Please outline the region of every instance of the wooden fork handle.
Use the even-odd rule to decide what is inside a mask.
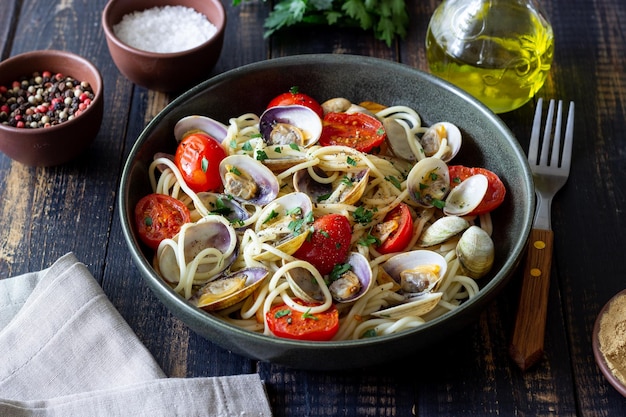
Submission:
[[[509,352],[512,358],[522,370],[526,370],[537,362],[543,355],[550,276],[553,247],[553,234],[552,230],[531,229],[519,303]]]

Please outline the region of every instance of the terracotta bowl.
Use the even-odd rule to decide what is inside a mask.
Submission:
[[[244,66],[213,77],[179,96],[152,120],[137,139],[126,162],[121,179],[118,201],[123,232],[131,254],[139,272],[153,291],[172,313],[197,332],[212,342],[236,353],[260,360],[279,363],[298,368],[322,370],[371,366],[409,356],[423,358],[436,341],[445,337],[458,337],[457,332],[479,316],[510,279],[525,249],[534,213],[534,188],[525,153],[504,123],[485,107],[465,93],[438,78],[405,65],[376,58],[338,54],[312,54],[274,59]],[[322,102],[333,97],[345,97],[354,102],[370,100],[388,105],[408,105],[417,110],[426,126],[445,119],[460,127],[464,136],[457,162],[462,165],[486,167],[500,174],[507,189],[507,198],[492,216],[494,240],[496,244],[496,261],[489,275],[479,279],[480,293],[456,309],[416,328],[399,333],[356,340],[317,342],[282,339],[251,332],[234,326],[194,306],[175,292],[153,269],[153,251],[142,244],[135,225],[134,208],[140,198],[152,192],[148,170],[156,152],[175,152],[174,126],[181,118],[191,115],[205,115],[227,124],[230,118],[249,112],[261,113],[272,98],[289,90],[293,85]]]
[[[66,51],[50,50],[42,50],[24,53],[10,58],[0,63],[0,86],[11,86],[12,82],[31,75],[35,72],[49,71],[71,76],[76,80],[87,81],[93,90],[95,96],[90,106],[78,117],[47,128],[18,128],[0,124],[0,151],[15,160],[30,166],[55,166],[66,162],[78,156],[93,142],[100,128],[103,115],[104,100],[103,95],[103,82],[99,70],[85,58]]]
[[[110,54],[115,64],[123,75],[135,84],[157,91],[168,92],[180,91],[193,85],[207,78],[217,62],[222,49],[226,24],[226,16],[224,8],[220,0],[110,0],[104,9],[102,16],[102,25]],[[163,6],[182,6],[192,8],[198,12],[204,14],[216,27],[216,32],[209,40],[194,48],[179,52],[171,53],[162,53],[150,52],[135,48],[123,42],[115,35],[113,27],[121,21],[126,14]]]
[[[605,314],[610,309],[611,303],[619,297],[623,297],[626,296],[626,290],[623,290],[614,296],[606,303],[597,316],[593,329],[592,342],[593,351],[596,363],[607,380],[620,394],[626,397],[626,386],[612,371],[605,355],[601,348],[600,337],[599,337],[602,319]]]

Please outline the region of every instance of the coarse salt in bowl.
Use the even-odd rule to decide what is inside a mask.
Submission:
[[[154,90],[166,92],[180,91],[207,78],[220,57],[226,23],[226,16],[223,6],[219,0],[110,0],[102,13],[102,25],[106,36],[108,48],[115,64],[123,75],[136,84]]]

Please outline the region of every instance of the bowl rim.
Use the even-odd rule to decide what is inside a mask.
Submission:
[[[599,312],[594,323],[592,334],[592,348],[595,360],[605,378],[622,396],[626,397],[626,384],[620,381],[620,380],[611,370],[605,356],[600,347],[599,334],[600,333],[601,321],[603,317],[607,312],[610,306],[617,298],[626,297],[626,289],[620,291],[610,298],[604,305]]]
[[[104,99],[104,82],[100,71],[96,65],[86,58],[75,53],[63,50],[33,50],[10,57],[0,63],[0,71],[5,66],[10,65],[19,60],[30,60],[37,57],[41,57],[68,58],[74,62],[79,62],[89,69],[97,83],[97,86],[91,86],[94,91],[94,97],[91,104],[80,116],[52,126],[44,128],[21,128],[0,124],[0,130],[4,130],[9,133],[18,133],[23,136],[39,136],[43,131],[52,132],[63,129],[71,129],[73,126],[81,121],[80,117],[85,116],[96,111],[100,104]],[[65,74],[73,77],[76,78],[74,74]]]
[[[163,53],[143,50],[132,46],[122,41],[115,33],[113,28],[114,24],[110,22],[110,16],[113,6],[122,0],[109,0],[103,10],[101,17],[101,25],[107,39],[117,47],[128,53],[137,55],[146,58],[159,58],[164,59],[171,58],[175,58],[192,54],[196,51],[201,50],[219,40],[225,31],[227,19],[225,8],[220,0],[205,0],[210,2],[215,5],[219,12],[220,16],[219,22],[210,21],[216,28],[216,32],[208,39],[204,42],[194,47],[180,51]],[[197,10],[195,11],[200,13],[209,19],[204,13]],[[162,7],[156,5],[152,7]]]
[[[534,207],[534,188],[530,171],[525,153],[506,124],[495,114],[475,98],[448,82],[431,74],[403,63],[375,57],[347,54],[313,53],[274,58],[250,63],[219,74],[193,87],[176,98],[171,102],[148,123],[134,144],[125,162],[119,187],[118,205],[124,238],[129,247],[137,249],[130,251],[137,267],[158,298],[166,304],[170,310],[182,311],[188,319],[195,321],[207,321],[222,331],[234,332],[237,336],[248,338],[252,343],[256,342],[277,344],[286,349],[314,348],[321,351],[351,349],[364,345],[370,346],[384,345],[397,339],[402,339],[417,331],[422,331],[437,327],[451,316],[460,316],[466,311],[475,313],[480,300],[493,298],[492,294],[508,283],[513,271],[521,260],[521,254],[525,249],[530,232],[535,211],[530,209],[522,224],[522,232],[520,238],[511,248],[512,256],[503,263],[502,269],[485,284],[475,298],[461,304],[458,308],[432,320],[415,329],[392,334],[363,339],[316,342],[277,338],[243,329],[228,323],[192,305],[177,293],[155,274],[153,268],[141,254],[141,250],[136,245],[131,232],[132,227],[126,217],[127,196],[125,190],[129,180],[133,163],[149,131],[163,119],[165,114],[208,87],[222,83],[232,77],[240,77],[248,72],[293,64],[318,63],[322,60],[330,60],[334,64],[380,64],[417,75],[473,104],[489,122],[496,126],[508,139],[518,160],[522,162],[522,175],[525,179],[526,191],[529,200],[524,202]]]

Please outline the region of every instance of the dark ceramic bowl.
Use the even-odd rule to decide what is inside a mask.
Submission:
[[[533,182],[524,153],[511,133],[499,118],[470,96],[442,80],[402,64],[368,57],[343,55],[303,55],[270,60],[248,65],[217,76],[189,90],[171,103],[149,123],[136,142],[125,165],[120,185],[119,202],[123,231],[136,265],[150,287],[171,312],[202,336],[227,349],[250,358],[278,363],[298,368],[324,370],[370,366],[411,354],[415,354],[473,321],[504,287],[519,262],[529,235],[534,209]],[[463,148],[455,161],[461,164],[487,167],[500,175],[508,190],[505,202],[493,214],[496,260],[490,275],[479,280],[480,294],[457,309],[415,329],[401,333],[361,340],[329,342],[309,342],[281,339],[254,333],[232,326],[193,306],[175,292],[152,269],[152,252],[141,245],[133,221],[134,206],[141,197],[151,192],[147,170],[155,152],[174,152],[176,144],[173,134],[174,124],[183,117],[195,114],[206,115],[225,123],[232,117],[249,112],[260,114],[272,97],[289,90],[292,85],[322,101],[335,97],[345,97],[355,102],[369,100],[391,105],[407,105],[416,109],[426,124],[447,120],[459,126],[464,134]]]
[[[182,91],[206,79],[219,59],[222,49],[226,24],[226,16],[224,8],[220,0],[110,0],[104,9],[102,16],[102,25],[110,54],[115,64],[123,75],[134,83],[152,90],[167,92]],[[192,8],[198,12],[204,14],[216,27],[217,31],[210,39],[198,46],[181,52],[165,53],[149,52],[132,47],[122,41],[115,35],[113,27],[120,22],[125,15],[134,12],[163,6],[181,6]]]
[[[603,307],[599,313],[594,324],[592,339],[592,345],[595,361],[603,374],[607,380],[622,396],[626,397],[626,386],[612,371],[603,352],[599,338],[602,318],[609,309],[612,302],[616,300],[619,297],[626,297],[626,290],[622,290],[610,299]]]
[[[103,82],[99,70],[85,58],[66,51],[42,50],[24,53],[10,58],[0,63],[0,86],[11,86],[12,82],[31,75],[35,72],[49,71],[70,76],[77,80],[88,82],[94,92],[94,98],[90,106],[78,117],[47,128],[18,128],[0,124],[0,151],[15,160],[29,166],[52,166],[64,163],[78,156],[91,144],[99,131],[103,115],[104,100],[103,95]]]

